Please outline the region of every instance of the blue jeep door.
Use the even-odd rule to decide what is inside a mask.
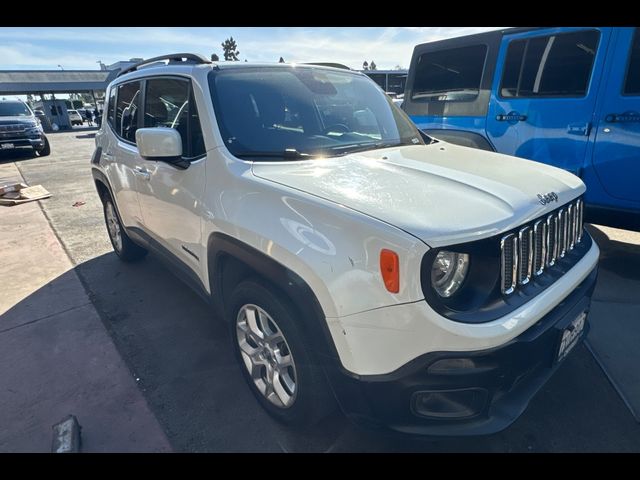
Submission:
[[[598,120],[593,156],[593,165],[599,179],[607,193],[613,197],[633,202],[640,202],[640,28],[620,28],[616,30],[615,48],[611,61],[611,66],[603,95],[602,104],[598,111]]]
[[[504,36],[497,62],[498,67],[494,79],[491,102],[487,117],[487,133],[497,151],[553,165],[580,175],[585,159],[587,143],[590,137],[597,91],[612,28],[546,28]]]

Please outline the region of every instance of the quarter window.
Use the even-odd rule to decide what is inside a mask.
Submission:
[[[181,135],[184,158],[192,158],[202,155],[205,151],[203,137],[198,114],[193,95],[188,81],[172,78],[148,79],[146,90],[144,116],[144,126],[149,128],[175,128]]]
[[[501,97],[581,97],[586,95],[599,41],[599,31],[589,30],[513,41],[509,45],[505,62],[500,91]]]
[[[138,126],[138,114],[140,98],[140,82],[131,82],[118,86],[117,104],[116,111],[116,131],[122,138],[135,144],[135,132]]]
[[[486,45],[473,45],[451,49],[425,53],[418,58],[412,96],[412,100],[435,101],[474,101],[479,93],[484,67],[487,50]]]
[[[635,32],[633,41],[631,46],[629,62],[625,80],[623,94],[626,95],[640,95],[640,28],[637,28]]]
[[[110,126],[115,129],[115,117],[114,113],[115,105],[116,92],[116,88],[111,88],[108,101],[107,112],[107,120]]]

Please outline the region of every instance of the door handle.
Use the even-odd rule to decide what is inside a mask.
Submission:
[[[136,166],[134,169],[135,174],[146,180],[150,180],[150,172],[144,167]]]
[[[635,112],[626,112],[622,114],[607,114],[605,117],[605,122],[610,123],[640,123],[640,114]]]
[[[498,121],[517,122],[523,122],[527,120],[527,115],[522,115],[516,112],[512,112],[508,114],[500,114],[496,115],[496,120]]]
[[[589,136],[591,128],[591,122],[587,122],[585,123],[579,123],[569,124],[567,127],[567,133],[572,135],[585,136]]]

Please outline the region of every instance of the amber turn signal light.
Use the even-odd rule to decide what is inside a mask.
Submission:
[[[385,286],[388,291],[392,293],[398,293],[400,288],[399,283],[399,258],[396,252],[386,249],[382,249],[380,253],[380,269]]]

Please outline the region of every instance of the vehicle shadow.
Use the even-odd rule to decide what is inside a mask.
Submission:
[[[608,271],[626,279],[640,281],[640,244],[626,242],[610,238],[607,233],[597,226],[589,224],[587,228],[589,232],[601,249],[600,264],[600,268]],[[634,298],[631,300],[638,300]]]
[[[38,157],[35,152],[30,148],[18,148],[10,151],[0,151],[0,164],[31,159]]]
[[[464,438],[416,438],[380,433],[355,426],[338,412],[311,429],[293,429],[282,426],[264,412],[245,383],[234,355],[227,325],[213,314],[202,300],[151,255],[138,263],[124,264],[112,253],[107,253],[80,264],[75,269],[93,305],[123,358],[176,451],[254,452],[323,452],[410,451],[461,452],[585,450],[584,444],[576,443],[567,432],[575,430],[574,424],[582,422],[593,431],[602,430],[597,405],[610,405],[607,380],[590,378],[593,372],[601,375],[588,352],[581,346],[569,358],[520,419],[505,432],[491,436]],[[46,315],[53,295],[71,300],[80,293],[68,290],[68,272],[20,302],[0,317],[0,331],[17,324],[27,316]],[[617,442],[602,434],[595,442],[595,449],[614,449],[629,436],[612,429]]]

